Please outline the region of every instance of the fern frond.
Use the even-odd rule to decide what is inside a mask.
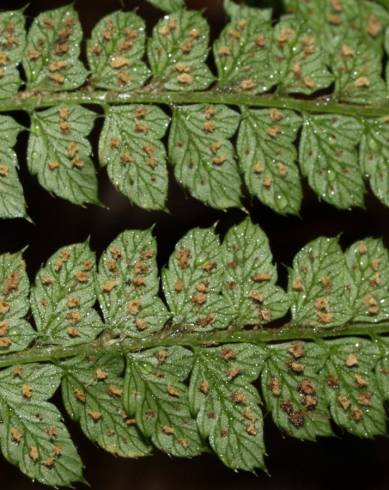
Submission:
[[[343,251],[336,238],[320,237],[306,245],[297,254],[289,271],[288,292],[278,285],[277,271],[266,234],[247,218],[229,230],[222,241],[214,228],[190,230],[177,244],[166,267],[159,271],[156,260],[157,246],[150,230],[122,232],[102,254],[98,264],[87,242],[62,247],[40,268],[31,289],[21,253],[0,255],[0,448],[4,457],[32,478],[52,486],[66,486],[83,479],[81,461],[56,407],[49,400],[60,385],[65,409],[91,441],[113,454],[125,457],[141,457],[151,453],[153,446],[173,456],[190,458],[211,449],[228,468],[246,470],[265,469],[264,413],[270,412],[279,430],[304,441],[337,433],[337,427],[363,438],[386,433],[384,400],[388,399],[389,319],[388,252],[380,240],[368,238]]]
[[[388,162],[386,146],[389,107],[387,66],[389,14],[382,1],[350,0],[334,3],[328,0],[288,1],[282,16],[273,23],[271,10],[251,8],[226,0],[225,8],[230,20],[214,43],[210,55],[208,23],[201,12],[185,10],[182,0],[149,1],[168,14],[157,23],[148,39],[143,20],[133,12],[116,11],[98,22],[86,44],[87,70],[79,59],[83,47],[81,24],[72,5],[39,14],[26,34],[22,11],[0,13],[0,111],[25,110],[31,117],[28,159],[28,169],[48,191],[75,204],[99,203],[96,173],[86,139],[93,126],[94,114],[80,105],[103,106],[105,122],[100,141],[99,158],[114,186],[136,205],[149,210],[166,210],[168,183],[167,160],[173,166],[175,177],[193,197],[216,209],[242,207],[243,183],[249,194],[281,214],[299,214],[302,200],[302,177],[306,179],[319,198],[341,209],[363,205],[367,179],[374,194],[384,205],[388,205]],[[2,151],[0,171],[0,217],[28,216],[17,172],[16,158],[11,148],[14,144],[17,125],[7,116],[1,116],[0,125],[7,143]],[[161,141],[170,123],[168,152]],[[233,143],[236,133],[238,137],[235,154]],[[24,71],[22,79],[18,69],[20,63]]]

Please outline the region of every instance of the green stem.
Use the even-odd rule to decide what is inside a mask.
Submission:
[[[177,345],[191,347],[202,347],[230,343],[248,343],[259,344],[298,340],[317,340],[344,337],[361,336],[374,337],[385,334],[389,334],[389,323],[384,322],[375,325],[358,323],[351,324],[335,328],[303,328],[288,324],[280,328],[264,327],[253,330],[226,330],[204,333],[184,332],[180,333],[166,331],[155,334],[146,339],[111,338],[105,335],[94,341],[73,347],[63,347],[59,346],[41,347],[36,346],[22,352],[0,356],[0,368],[37,362],[52,362],[80,355],[91,355],[100,353],[123,354],[156,347],[164,347]]]
[[[179,104],[192,104],[196,103],[215,104],[223,104],[237,106],[264,107],[271,107],[313,113],[325,113],[347,115],[362,117],[377,117],[389,115],[389,100],[385,99],[378,105],[365,105],[347,104],[333,100],[327,97],[318,98],[314,100],[308,100],[291,97],[280,96],[275,94],[259,95],[254,95],[238,93],[224,93],[213,90],[202,92],[181,93],[177,92],[153,92],[145,90],[141,92],[132,92],[131,94],[85,90],[57,93],[41,93],[21,92],[15,97],[0,101],[0,112],[23,110],[30,112],[36,109],[56,106],[61,103],[68,104],[87,104],[105,106],[119,104],[155,104],[173,106]]]

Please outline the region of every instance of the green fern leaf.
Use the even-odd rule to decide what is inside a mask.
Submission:
[[[328,69],[327,64],[327,56],[317,47],[318,41],[313,32],[292,18],[286,18],[278,23],[274,28],[273,41],[271,45],[272,59],[276,73],[276,78],[279,84],[278,88],[279,92],[310,94],[329,86],[333,80],[333,76]]]
[[[153,76],[152,85],[169,90],[185,91],[202,90],[206,89],[214,78],[205,62],[208,50],[209,26],[199,12],[181,10],[163,18],[154,28],[153,35],[148,44],[148,58]]]
[[[31,364],[27,366],[18,366],[0,371],[0,444],[3,455],[9,462],[18,466],[22,472],[32,479],[53,487],[66,486],[77,481],[82,481],[82,464],[76,449],[64,424],[60,413],[56,407],[47,401],[57,389],[61,381],[61,370],[51,365]]]
[[[353,320],[369,323],[383,321],[389,318],[389,288],[385,278],[389,276],[389,258],[388,253],[381,240],[373,239],[372,238],[353,244],[346,253],[346,262],[351,278],[349,287]]]
[[[371,189],[377,198],[385,205],[389,206],[389,174],[388,169],[389,153],[387,143],[389,136],[388,117],[377,119],[367,119],[364,123],[364,130],[361,141],[359,158],[361,169],[368,177]]]
[[[254,15],[257,22],[269,21],[271,20],[272,10],[270,9],[260,8],[262,9],[257,8],[249,7],[243,4],[237,4],[231,0],[224,0],[224,9],[229,16],[234,20],[235,19],[244,17],[247,18],[252,18]]]
[[[193,105],[178,107],[173,114],[173,121],[169,139],[169,155],[174,168],[176,179],[187,188],[194,197],[211,206],[220,209],[240,206],[240,179],[232,145],[229,140],[234,134],[238,126],[239,116],[236,112],[222,105],[216,106]]]
[[[22,11],[11,11],[0,13],[0,99],[6,99],[16,94],[22,82],[17,67],[21,60],[25,48],[26,36],[24,25],[25,21]]]
[[[79,60],[80,46],[82,39],[82,32],[77,13],[72,6],[65,6],[39,15],[34,21],[27,36],[27,43],[23,59],[23,65],[26,75],[28,89],[34,89],[56,91],[75,89],[83,84],[87,75],[87,71]]]
[[[377,386],[383,399],[386,403],[389,397],[389,365],[388,338],[381,338],[379,344],[381,351],[381,355],[376,365],[375,371],[375,375],[377,383]]]
[[[282,111],[274,109],[251,110],[245,111],[242,116],[237,143],[237,149],[240,166],[244,173],[244,179],[251,195],[256,196],[262,202],[281,214],[297,214],[300,209],[302,198],[302,187],[299,172],[296,164],[297,152],[293,144],[301,124],[301,119],[297,114],[291,111]]]
[[[31,344],[35,337],[35,333],[30,324],[25,319],[29,309],[29,297],[30,289],[28,277],[26,271],[26,266],[20,252],[15,254],[6,254],[0,255],[0,354],[2,354],[24,350]]]
[[[327,352],[319,345],[300,342],[270,346],[268,355],[262,374],[262,390],[267,407],[271,411],[275,424],[283,431],[292,436],[302,440],[315,440],[320,436],[332,436],[332,431],[324,388],[324,382],[319,374],[326,360]]]
[[[62,397],[66,410],[72,419],[79,422],[82,430],[89,439],[114,455],[124,457],[139,457],[147,455],[150,449],[143,440],[137,428],[124,409],[122,401],[123,385],[123,380],[120,376],[124,367],[122,357],[103,356],[88,358],[80,357],[61,363],[63,373],[62,390]]]
[[[231,310],[226,300],[222,294],[222,263],[220,259],[220,242],[213,229],[196,229],[191,231],[177,243],[175,251],[170,258],[168,268],[163,270],[162,281],[164,294],[170,310],[173,316],[173,325],[204,331],[228,327]]]
[[[294,322],[303,326],[318,327],[332,327],[346,323],[350,319],[351,313],[348,297],[347,275],[344,256],[336,238],[318,238],[305,246],[296,256],[293,261],[293,268],[290,272],[288,289],[292,299],[292,305],[291,309]]]
[[[144,21],[138,16],[131,12],[116,12],[103,18],[96,26],[93,31],[87,47],[88,61],[91,70],[92,84],[99,88],[111,90],[132,90],[143,85],[149,75],[149,71],[142,59],[145,49],[145,28]]]
[[[174,12],[181,9],[185,7],[185,1],[183,0],[147,0],[147,2],[151,4],[157,8],[165,12],[169,13]]]
[[[204,448],[197,429],[196,422],[192,419],[188,403],[188,389],[184,382],[188,377],[193,365],[193,356],[191,351],[178,347],[173,347],[166,349],[154,349],[137,354],[127,355],[127,367],[123,401],[129,415],[133,415],[140,429],[145,436],[150,437],[155,446],[171,455],[181,457],[193,457],[201,453]]]
[[[100,261],[97,281],[98,285],[98,297],[105,321],[109,324],[111,329],[116,330],[127,336],[136,337],[146,337],[159,330],[163,327],[170,316],[165,306],[158,297],[159,281],[156,259],[156,244],[150,231],[128,231],[123,233],[113,242],[102,256]]]
[[[339,208],[348,208],[352,206],[363,206],[363,198],[365,189],[362,174],[358,165],[357,144],[361,137],[362,128],[357,119],[344,116],[338,116],[320,115],[316,116],[304,115],[303,129],[300,144],[300,165],[303,175],[307,177],[311,187],[323,200]]]
[[[3,145],[0,149],[0,218],[9,218],[26,217],[26,206],[22,186],[17,173],[18,168],[17,155],[11,148],[16,144],[16,139],[21,127],[17,124],[15,120],[8,116],[0,116],[0,135]]]
[[[35,283],[31,293],[31,308],[41,342],[46,344],[67,345],[76,345],[95,338],[103,330],[103,325],[97,312],[92,308],[96,300],[95,285],[95,258],[87,243],[63,247],[50,258],[45,266],[41,268],[37,275]]]
[[[251,383],[259,374],[264,358],[264,353],[259,347],[247,344],[225,345],[221,347],[199,350],[196,354],[196,358],[190,381],[189,392],[189,398],[192,409],[197,415],[197,423],[201,434],[209,440],[210,445],[225,465],[234,469],[242,469],[252,471],[256,468],[264,468],[263,420],[259,406],[260,400],[258,392]]]
[[[335,77],[335,95],[339,100],[357,103],[376,103],[384,98],[386,93],[385,83],[381,76],[381,69],[382,49],[374,45],[355,37],[347,37],[342,39],[333,58],[332,65]]]
[[[279,287],[275,285],[277,278],[277,271],[272,262],[272,256],[267,237],[261,229],[246,218],[241,224],[230,229],[224,240],[222,248],[222,257],[224,269],[224,280],[225,296],[231,305],[232,313],[232,324],[239,326],[264,324],[284,316],[289,308],[289,299],[286,293]]]
[[[160,108],[153,106],[124,106],[110,108],[106,115],[105,122],[99,143],[99,153],[101,165],[107,165],[108,175],[115,186],[132,201],[139,206],[148,209],[164,209],[167,197],[168,183],[168,173],[166,163],[166,152],[163,144],[160,140],[165,134],[169,121],[168,117]]]
[[[59,106],[40,112],[35,112],[32,117],[31,131],[28,146],[27,158],[30,172],[37,177],[41,185],[49,191],[75,204],[98,203],[97,192],[97,179],[95,169],[90,156],[91,146],[86,137],[92,129],[95,118],[94,113],[80,106]]]
[[[270,47],[272,36],[272,30],[270,22],[265,22],[255,13],[250,16],[230,15],[234,18],[223,30],[218,40],[214,43],[213,48],[215,61],[218,72],[218,85],[224,89],[232,89],[238,91],[244,91],[254,94],[266,92],[276,83],[276,73],[275,68],[271,62]]]
[[[333,341],[330,346],[330,355],[325,367],[325,374],[327,379],[326,392],[332,417],[339,426],[360,437],[371,437],[385,433],[386,423],[382,397],[379,391],[374,373],[374,368],[379,356],[379,349],[375,344],[361,339],[342,339],[338,341]]]

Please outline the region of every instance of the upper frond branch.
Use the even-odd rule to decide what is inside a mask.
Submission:
[[[0,112],[23,110],[30,114],[31,124],[27,158],[29,170],[48,191],[75,204],[100,204],[95,171],[87,138],[93,127],[94,113],[81,105],[103,106],[105,121],[99,144],[99,159],[114,186],[136,205],[149,210],[167,210],[168,162],[173,166],[175,177],[193,197],[216,209],[242,207],[242,179],[249,193],[280,214],[299,214],[303,196],[301,180],[304,176],[320,198],[341,209],[363,205],[366,178],[379,201],[388,206],[389,175],[384,142],[387,138],[389,105],[386,76],[382,76],[389,44],[387,30],[389,14],[382,6],[366,0],[287,2],[285,14],[273,24],[271,9],[257,9],[226,1],[224,8],[231,19],[209,51],[209,26],[202,13],[185,9],[181,0],[151,2],[169,13],[154,26],[151,37],[147,38],[144,20],[135,12],[116,11],[101,19],[95,27],[85,46],[88,69],[79,61],[83,46],[82,27],[72,5],[39,14],[26,34],[21,10],[0,13]],[[1,115],[0,124],[7,141],[0,170],[0,217],[27,217],[26,204],[18,177],[16,156],[12,149],[17,124]],[[161,140],[168,133],[168,152]],[[230,140],[237,134],[236,152]],[[320,146],[326,149],[320,155],[314,150]]]

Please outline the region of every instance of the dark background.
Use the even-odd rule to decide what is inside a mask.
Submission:
[[[283,436],[274,426],[270,417],[265,416],[265,440],[269,456],[267,460],[270,477],[261,472],[257,475],[233,472],[224,467],[215,457],[208,455],[187,461],[169,458],[159,453],[139,461],[118,459],[93,446],[81,433],[76,424],[68,423],[86,466],[85,475],[93,490],[122,490],[132,488],[136,490],[220,489],[229,490],[298,490],[360,489],[379,490],[389,488],[389,441],[382,437],[372,441],[361,440],[338,432],[340,437],[320,441],[316,443],[303,443]],[[24,220],[3,220],[0,224],[0,252],[15,251],[27,246],[25,256],[32,279],[39,267],[58,247],[90,238],[92,247],[99,254],[124,229],[147,228],[154,224],[159,247],[159,262],[165,263],[177,240],[194,226],[209,226],[217,221],[221,234],[245,216],[241,211],[231,210],[227,213],[215,211],[190,198],[171,178],[168,204],[171,214],[144,211],[132,205],[111,186],[103,169],[99,171],[100,198],[108,209],[91,206],[80,208],[48,195],[27,172],[25,159],[27,138],[25,132],[19,139],[17,148],[21,165],[21,177],[33,225]],[[269,236],[275,259],[280,266],[280,282],[285,285],[286,273],[284,265],[290,265],[294,255],[304,244],[320,235],[339,236],[343,247],[365,236],[383,237],[389,247],[389,231],[387,225],[389,213],[369,192],[364,210],[339,211],[318,201],[317,197],[305,186],[303,206],[300,217],[281,217],[256,201],[245,199],[244,204],[254,221],[259,224]],[[139,14],[145,18],[150,30],[161,13],[141,1],[129,0],[79,0],[75,2],[86,36],[101,17],[121,7],[129,9],[139,6]],[[38,489],[46,487],[32,483],[17,470],[1,459],[0,464],[1,488],[16,490]],[[222,8],[222,0],[193,0],[187,2],[190,7],[204,9],[215,37],[226,20]],[[31,0],[26,11],[29,23],[39,12],[68,3],[61,0]],[[11,9],[23,6],[24,2],[16,0],[0,0],[0,9]],[[91,138],[96,155],[101,123],[98,119]],[[277,1],[257,1],[258,5],[276,4],[276,14],[279,6]],[[14,117],[28,125],[28,118],[18,113]]]

